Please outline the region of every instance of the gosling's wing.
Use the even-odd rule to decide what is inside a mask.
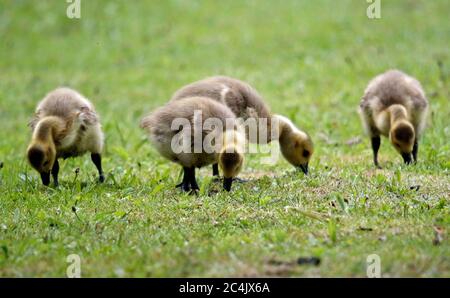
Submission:
[[[415,108],[419,110],[426,110],[428,106],[428,100],[422,87],[420,82],[417,80],[413,78],[411,78],[411,83],[409,84],[410,90],[410,97],[414,107]]]
[[[33,132],[40,118],[38,110],[29,121],[28,124],[28,125],[31,129]]]
[[[410,90],[411,88],[410,96],[410,100],[412,104],[413,109],[410,110],[412,123],[414,126],[417,134],[419,138],[425,128],[426,124],[426,120],[428,115],[428,100],[422,87],[419,81],[413,78],[410,84]]]
[[[362,96],[362,97],[359,104],[360,110],[361,111],[364,113],[369,115],[372,114],[372,109],[375,103],[375,102],[378,98],[371,93],[367,92]]]
[[[79,109],[78,114],[78,118],[80,122],[86,125],[93,125],[99,123],[99,118],[97,113],[91,108],[87,106],[83,106]]]

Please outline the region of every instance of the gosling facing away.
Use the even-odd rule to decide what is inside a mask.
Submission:
[[[268,143],[274,140],[278,140],[283,155],[291,164],[300,169],[306,174],[308,173],[308,164],[312,155],[314,150],[313,143],[309,135],[297,128],[288,118],[278,115],[273,115],[258,92],[247,83],[236,79],[224,76],[214,76],[187,85],[178,90],[172,97],[172,101],[178,100],[186,97],[197,96],[202,96],[211,98],[228,106],[234,112],[237,117],[241,118],[245,121],[250,118],[253,118],[257,124],[257,133],[251,134],[246,129],[246,135],[249,142],[263,144]],[[273,135],[271,134],[272,122],[278,122],[278,127],[275,128],[277,132]],[[213,167],[213,175],[218,175],[217,167]],[[265,119],[266,121],[262,128],[259,119]]]
[[[55,186],[58,186],[59,158],[65,159],[71,157],[80,156],[87,152],[91,152],[91,158],[97,169],[99,174],[99,181],[103,182],[104,178],[101,161],[101,154],[103,147],[103,135],[99,119],[91,102],[76,91],[68,88],[57,88],[46,95],[45,97],[37,106],[35,114],[29,125],[32,130],[32,138],[27,150],[27,158],[32,167],[40,173],[41,179],[44,185],[48,186],[50,182],[50,172],[53,178]]]
[[[417,163],[418,146],[418,141],[421,136],[425,126],[428,106],[428,101],[420,83],[414,78],[398,70],[391,70],[379,75],[372,80],[367,87],[360,103],[360,113],[364,127],[371,139],[373,154],[373,160],[376,167],[380,168],[378,160],[378,152],[381,142],[380,135],[387,136],[394,147],[401,155],[406,164],[411,163],[412,159]]]
[[[142,119],[140,126],[148,132],[150,140],[162,156],[182,166],[184,171],[183,181],[176,187],[181,187],[183,191],[195,191],[199,189],[195,176],[195,169],[212,164],[218,164],[222,171],[225,178],[223,188],[230,192],[233,178],[239,174],[244,163],[245,133],[241,130],[233,112],[226,106],[208,98],[200,97],[188,97],[177,101],[173,101],[168,103]],[[213,121],[215,125],[210,125]]]

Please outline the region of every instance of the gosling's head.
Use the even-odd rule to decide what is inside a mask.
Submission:
[[[234,147],[227,147],[219,153],[218,164],[221,169],[224,177],[224,181],[223,186],[225,190],[230,191],[233,179],[239,174],[243,166],[244,161],[244,157],[243,153],[238,150]]]
[[[411,163],[411,154],[413,149],[415,137],[415,132],[413,126],[409,122],[405,121],[400,121],[394,124],[391,129],[389,134],[389,138],[392,144],[397,151],[401,154],[403,158],[405,163],[407,164]]]
[[[299,168],[304,172],[302,173],[308,174],[308,165],[311,157],[313,153],[314,149],[313,143],[311,139],[306,133],[299,131],[291,131],[288,135],[284,135],[280,137],[280,148],[281,152],[288,162],[297,168]]]
[[[39,143],[32,143],[28,148],[27,153],[27,157],[30,164],[33,168],[39,172],[42,180],[42,183],[46,186],[48,186],[50,182],[50,173],[53,166],[55,162],[56,156],[56,151],[55,147],[49,144]]]

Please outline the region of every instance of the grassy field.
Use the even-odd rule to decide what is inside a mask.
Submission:
[[[130,277],[317,276],[366,277],[367,255],[380,255],[382,276],[450,277],[450,171],[450,49],[450,4],[448,0],[382,1],[381,19],[373,20],[366,17],[367,1],[284,1],[275,5],[273,1],[118,1],[82,0],[81,20],[67,19],[65,1],[24,1],[2,0],[0,4],[0,162],[0,276],[66,277],[67,255],[79,254],[82,277]],[[200,172],[201,191],[199,197],[186,195],[173,188],[180,178],[179,168],[160,157],[138,127],[141,116],[167,101],[175,90],[187,83],[215,74],[229,75],[249,82],[264,96],[274,112],[284,114],[312,136],[316,146],[308,177],[296,171],[282,158],[274,165],[262,164],[260,155],[250,155],[242,176],[251,179],[247,184],[237,184],[231,193],[220,192],[220,184],[211,181],[210,167]],[[61,85],[76,88],[96,104],[106,136],[104,166],[107,176],[104,185],[96,184],[96,170],[88,156],[61,162],[60,188],[45,188],[24,158],[30,134],[27,124],[38,101],[50,90]],[[385,138],[379,153],[382,170],[374,169],[369,140],[364,134],[356,109],[364,89],[371,77],[389,68],[399,68],[418,78],[428,94],[431,110],[427,128],[420,147],[418,165],[406,166]],[[320,257],[321,265],[296,265],[298,257]],[[443,241],[436,241],[436,229]]]

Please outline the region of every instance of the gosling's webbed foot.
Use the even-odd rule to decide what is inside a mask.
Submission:
[[[189,183],[183,183],[183,182],[177,185],[176,184],[176,188],[181,188],[182,191],[189,194],[190,195],[197,195],[199,190],[198,185],[196,188],[192,187]]]
[[[184,181],[176,185],[176,188],[181,188],[182,191],[187,192],[191,191],[191,188],[189,183]]]
[[[245,183],[250,182],[248,181],[250,180],[241,178],[235,177],[237,178],[232,178],[233,182],[241,183]],[[214,182],[221,182],[224,180],[220,177],[215,177],[211,180]]]
[[[246,179],[235,177],[234,179],[233,177],[233,182],[241,183],[245,183],[250,182],[248,181],[250,180]]]
[[[198,195],[199,194],[199,190],[195,189],[191,189],[189,192],[189,195]]]
[[[195,178],[191,181],[190,186],[192,190],[198,190],[200,189],[195,179]]]
[[[191,181],[190,186],[190,190],[189,195],[198,195],[200,189],[195,179],[195,177],[193,181]]]

